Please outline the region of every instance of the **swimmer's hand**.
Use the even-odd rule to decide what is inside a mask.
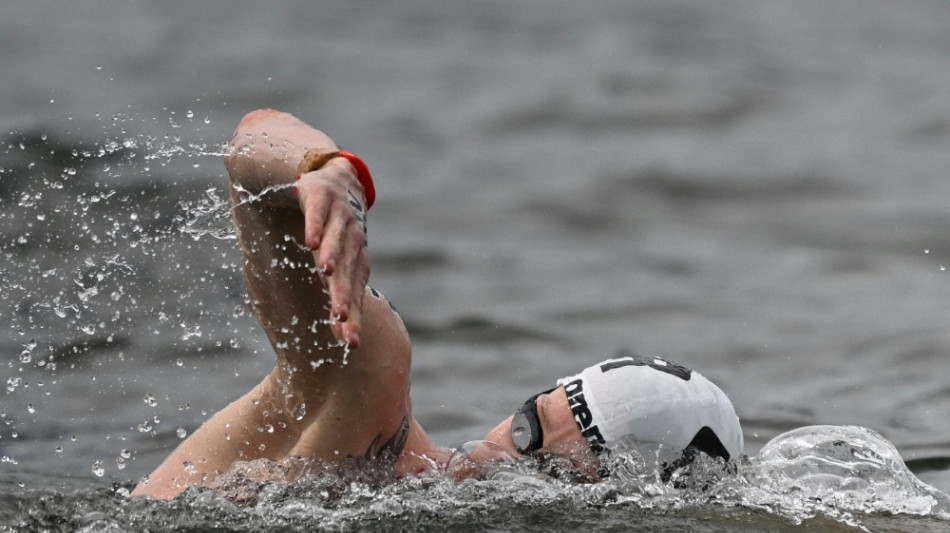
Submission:
[[[298,200],[305,219],[304,233],[306,246],[312,250],[315,263],[330,297],[330,327],[336,339],[348,344],[350,348],[357,348],[360,344],[362,300],[370,273],[366,231],[366,206],[362,187],[356,177],[356,171],[348,160],[338,156],[316,171],[303,174],[297,182]]]

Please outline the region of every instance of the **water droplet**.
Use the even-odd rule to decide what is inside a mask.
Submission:
[[[92,472],[95,476],[100,477],[104,476],[105,471],[102,465],[102,460],[96,460],[92,465]]]
[[[62,453],[63,451],[63,450],[62,446],[56,446],[54,449],[55,452],[58,453]]]
[[[146,395],[143,400],[146,404],[152,407],[154,407],[157,405],[157,401],[154,396],[150,394],[146,394]]]
[[[181,439],[185,439],[187,435],[187,431],[183,428],[178,428],[176,431],[176,435]]]
[[[179,367],[183,367],[184,362],[182,358],[177,358],[175,362],[175,365]]]
[[[291,412],[292,416],[298,421],[301,421],[305,417],[306,413],[306,403],[300,403],[293,408]]]
[[[27,408],[28,412],[32,414],[35,413],[35,409],[32,403],[31,403],[27,405]]]
[[[115,458],[115,463],[118,470],[122,470],[125,468],[126,464],[125,458],[119,457]]]

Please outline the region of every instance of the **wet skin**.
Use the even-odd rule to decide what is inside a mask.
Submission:
[[[352,165],[343,158],[332,159],[319,169],[298,175],[297,166],[309,150],[332,151],[340,149],[332,139],[291,115],[270,109],[251,112],[237,126],[225,164],[230,175],[234,220],[251,309],[269,337],[276,357],[274,368],[256,387],[217,413],[188,437],[132,493],[170,499],[190,485],[213,486],[216,477],[237,463],[262,459],[281,461],[294,457],[313,458],[334,466],[348,462],[391,470],[399,476],[446,468],[454,452],[434,445],[412,414],[410,383],[411,344],[403,321],[381,294],[369,287],[369,256],[366,241],[363,190]],[[581,473],[595,479],[598,463],[575,423],[563,387],[538,397],[537,408],[545,439],[538,453],[559,455],[570,461]],[[510,436],[510,416],[486,436],[487,443],[469,454],[472,463],[491,462],[504,452],[515,458],[521,457]]]

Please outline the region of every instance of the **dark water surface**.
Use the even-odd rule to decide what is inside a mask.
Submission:
[[[301,492],[242,510],[199,493],[171,503],[126,502],[114,495],[149,471],[208,415],[249,389],[273,363],[265,338],[247,314],[227,212],[222,147],[242,114],[257,107],[275,107],[296,113],[364,157],[374,170],[379,199],[369,218],[374,283],[397,304],[414,338],[413,396],[416,415],[437,441],[448,445],[480,437],[528,396],[562,377],[625,348],[678,361],[705,374],[730,394],[742,419],[750,456],[782,431],[820,423],[871,427],[890,440],[920,479],[950,492],[950,383],[947,376],[950,243],[950,7],[945,2],[837,1],[394,2],[155,2],[102,0],[66,7],[49,1],[0,5],[0,352],[6,393],[0,399],[0,516],[3,528],[201,530],[254,530],[272,523],[295,529],[557,529],[742,531],[809,529],[927,531],[950,528],[945,506],[915,514],[892,508],[846,516],[829,505],[791,509],[745,487],[712,501],[696,494],[658,496],[632,483],[608,488],[532,487],[529,475],[458,488],[439,481],[366,494],[353,487],[341,503],[312,502]]]

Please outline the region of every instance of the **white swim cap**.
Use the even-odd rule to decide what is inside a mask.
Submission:
[[[726,460],[740,456],[743,450],[743,434],[732,403],[720,388],[699,374],[679,365],[661,359],[634,355],[605,361],[585,369],[577,375],[558,380],[558,385],[564,386],[575,421],[596,452],[621,439],[631,439],[636,443],[661,444],[677,454],[690,448]]]

